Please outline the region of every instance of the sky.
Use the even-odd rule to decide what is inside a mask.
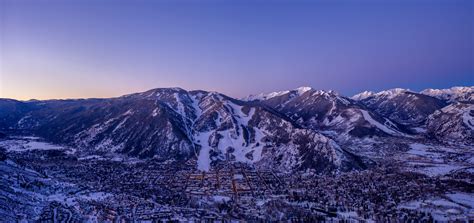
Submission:
[[[310,86],[317,89],[334,90],[349,96],[364,90],[376,91],[398,87],[416,90],[474,85],[474,0],[337,0],[333,1],[237,0],[156,0],[113,1],[109,0],[0,0],[0,98],[31,99],[110,97],[162,87],[179,87],[189,90],[199,89],[219,92],[235,97],[243,97],[252,94]]]

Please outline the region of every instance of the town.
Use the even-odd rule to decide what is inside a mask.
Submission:
[[[196,170],[196,159],[166,163],[156,160],[125,160],[109,159],[99,156],[77,157],[58,150],[18,152],[2,152],[5,156],[23,169],[31,170],[24,173],[11,171],[3,173],[2,179],[18,183],[20,189],[46,194],[49,198],[42,201],[34,201],[42,206],[38,219],[41,223],[56,220],[73,220],[82,221],[93,215],[99,222],[171,220],[185,221],[206,219],[212,221],[227,221],[236,220],[257,221],[261,220],[330,221],[344,220],[353,221],[410,221],[431,222],[435,216],[425,209],[406,208],[402,205],[408,202],[442,196],[452,191],[473,194],[474,175],[469,171],[444,177],[430,177],[419,173],[406,171],[394,160],[367,170],[328,175],[319,175],[311,172],[289,173],[281,173],[266,169],[259,169],[251,165],[233,162],[218,162],[207,172]],[[445,213],[446,217],[453,220],[473,220],[473,208],[466,206],[459,206]],[[9,206],[8,199],[3,199],[0,204]],[[37,172],[36,176],[29,176],[28,172]],[[7,168],[8,164],[2,164],[2,169]],[[10,216],[18,219],[22,216]]]

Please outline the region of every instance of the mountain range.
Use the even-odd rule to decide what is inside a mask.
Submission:
[[[458,144],[474,146],[474,87],[454,87],[450,89],[429,89],[419,92],[396,88],[376,93],[367,91],[350,97],[343,96],[334,91],[317,90],[309,87],[301,87],[296,89],[249,96],[242,99],[233,98],[220,93],[199,90],[189,91],[179,88],[160,88],[114,98],[100,99],[39,100],[21,101],[10,99],[0,99],[0,136],[5,137],[14,134],[24,134],[38,136],[50,142],[74,147],[85,153],[122,154],[143,159],[154,159],[170,162],[194,162],[199,170],[208,171],[217,163],[224,161],[248,163],[260,167],[274,168],[286,172],[304,170],[326,173],[363,169],[374,164],[371,160],[358,153],[359,144],[381,143],[385,146],[391,146],[391,142],[399,140],[421,140],[441,144]]]

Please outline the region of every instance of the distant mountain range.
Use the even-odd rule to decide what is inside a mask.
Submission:
[[[45,100],[20,101],[11,99],[0,99],[0,134],[29,134],[41,137],[48,141],[76,147],[84,151],[100,153],[118,153],[141,158],[151,158],[166,161],[195,161],[198,169],[207,171],[216,163],[224,160],[249,163],[258,166],[276,168],[281,171],[308,170],[325,173],[367,168],[372,162],[357,154],[357,143],[367,139],[388,143],[391,139],[428,140],[437,143],[474,145],[474,87],[456,87],[449,89],[432,89],[416,92],[405,89],[393,89],[376,93],[366,91],[348,98],[333,91],[316,90],[309,87],[301,87],[297,89],[250,96],[243,99],[233,98],[217,92],[198,91],[187,91],[180,88],[161,88],[109,99]]]

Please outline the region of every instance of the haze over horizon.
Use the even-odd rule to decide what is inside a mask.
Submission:
[[[474,1],[463,0],[445,1],[294,1],[245,1],[237,2],[215,1],[122,1],[117,4],[107,1],[61,1],[5,0],[0,3],[0,98],[29,99],[48,99],[112,97],[163,87],[180,87],[187,90],[201,90],[216,91],[238,98],[249,95],[309,86],[316,89],[333,90],[347,96],[366,90],[377,91],[399,87],[418,91],[428,88],[448,88],[454,86],[474,86]]]
[[[149,88],[151,89],[142,90],[116,95],[95,96],[87,97],[62,97],[52,98],[18,98],[0,97],[0,99],[12,99],[21,101],[40,100],[57,100],[80,99],[92,99],[96,98],[99,99],[103,99],[119,97],[124,96],[129,94],[140,93],[155,89],[166,88],[180,88],[187,91],[201,90],[205,91],[222,93],[226,95],[237,99],[241,99],[246,98],[252,96],[257,96],[263,94],[263,95],[276,92],[280,92],[292,90],[297,90],[298,88],[302,88],[309,87],[316,90],[333,90],[331,89],[324,89],[316,88],[308,86],[302,86],[291,88],[283,89],[279,89],[272,91],[265,91],[254,93],[249,94],[239,97],[227,94],[222,92],[210,90],[202,89],[186,89],[181,87],[173,86],[164,86],[166,87]],[[364,90],[357,92],[353,94],[343,94],[337,91],[336,92],[346,97],[351,97],[356,95],[360,93],[364,93],[365,91],[374,92],[376,93],[382,91],[395,89],[401,87],[393,87],[395,88],[383,89],[378,91]],[[424,88],[420,90],[416,90],[407,88],[401,88],[415,92],[420,92],[424,90],[431,89],[433,88]],[[465,86],[455,86],[443,88],[434,88],[435,89],[447,89],[455,87],[474,87],[474,86],[467,85]]]

